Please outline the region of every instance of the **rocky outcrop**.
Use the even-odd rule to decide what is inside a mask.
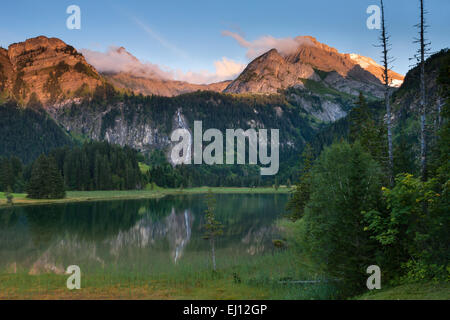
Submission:
[[[380,65],[376,63],[373,59],[356,54],[345,54],[362,68],[367,71],[368,71],[376,77],[382,82],[384,81],[384,68]],[[400,87],[404,80],[404,76],[397,73],[392,70],[388,70],[388,74],[390,86],[395,87]]]
[[[347,108],[340,103],[334,101],[325,97],[325,98],[318,96],[312,96],[309,94],[300,94],[296,93],[291,93],[288,97],[291,101],[300,106],[301,106],[305,113],[325,122],[333,122],[338,120],[348,115],[345,109],[349,109]]]
[[[332,88],[340,92],[355,96],[359,95],[360,91],[364,93],[368,96],[372,96],[378,98],[384,98],[384,87],[377,83],[361,81],[357,80],[351,76],[345,77],[338,73],[333,71],[328,73],[324,78],[322,84],[330,88]]]
[[[108,106],[106,110],[102,112],[87,109],[72,102],[48,110],[54,119],[69,132],[80,134],[94,140],[107,142],[123,146],[129,146],[139,151],[147,152],[155,148],[159,149],[163,149],[170,145],[171,142],[168,133],[162,133],[159,125],[150,119],[143,119],[139,116],[143,110],[134,110],[135,116],[131,119],[126,119],[129,115],[129,111],[124,103],[120,103]],[[71,115],[67,110],[73,110],[73,108],[79,108],[79,113],[75,115]],[[111,124],[105,124],[108,118],[112,119]],[[173,114],[174,122],[177,116]]]
[[[45,105],[52,104],[57,101],[78,95],[87,90],[92,91],[98,86],[102,84],[102,79],[95,69],[87,63],[82,55],[71,46],[58,39],[41,36],[10,45],[7,50],[0,49],[0,86],[12,97],[26,104],[33,94]]]
[[[12,79],[14,71],[13,72],[13,67],[9,59],[7,50],[3,48],[0,48],[0,92],[1,92],[7,89],[11,85],[9,79]]]

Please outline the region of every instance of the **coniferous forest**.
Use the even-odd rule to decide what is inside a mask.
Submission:
[[[90,142],[71,148],[67,147],[54,149],[47,155],[42,155],[29,165],[24,166],[18,157],[0,158],[0,170],[1,174],[0,191],[6,191],[10,189],[14,192],[20,193],[26,191],[30,198],[63,198],[66,190],[90,191],[95,190],[134,190],[143,188],[146,181],[139,168],[138,155],[136,151],[126,147],[122,148],[118,146],[111,145],[105,142]]]

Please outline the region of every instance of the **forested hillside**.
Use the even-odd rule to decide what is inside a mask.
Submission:
[[[17,156],[25,163],[29,163],[36,159],[42,153],[47,153],[57,147],[66,145],[71,146],[74,142],[71,136],[64,131],[43,109],[30,107],[25,108],[19,107],[16,103],[11,101],[0,105],[0,156]]]

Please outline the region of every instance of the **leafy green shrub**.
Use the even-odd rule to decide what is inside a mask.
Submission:
[[[448,231],[450,223],[448,189],[442,186],[434,179],[424,182],[410,174],[399,174],[396,179],[396,186],[391,189],[383,188],[383,193],[388,208],[384,211],[373,210],[366,213],[366,219],[368,225],[367,229],[373,234],[373,238],[382,245],[386,261],[392,271],[403,271],[405,279],[413,280],[436,279],[446,278],[446,269],[450,260],[450,251],[448,247],[450,240]]]

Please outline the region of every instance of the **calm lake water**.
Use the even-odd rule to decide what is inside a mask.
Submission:
[[[157,199],[95,202],[9,208],[0,210],[0,272],[25,272],[31,274],[56,273],[62,274],[69,265],[78,265],[83,272],[104,272],[149,274],[164,273],[183,268],[196,269],[210,267],[210,249],[209,242],[202,239],[202,227],[205,207],[204,195],[179,195]],[[242,194],[228,195],[216,195],[217,203],[216,217],[225,225],[224,234],[218,241],[217,246],[218,267],[236,264],[273,250],[272,239],[277,238],[278,232],[274,223],[283,213],[288,198],[287,194]]]

